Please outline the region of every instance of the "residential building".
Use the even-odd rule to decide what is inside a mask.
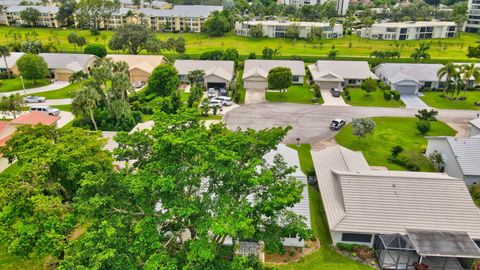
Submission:
[[[41,13],[36,23],[37,26],[57,28],[62,26],[61,22],[56,19],[59,8],[55,6],[8,6],[4,12],[4,16],[6,17],[6,24],[10,26],[16,26],[29,24],[21,19],[20,13],[28,8],[32,8],[37,10]]]
[[[421,87],[430,88],[443,88],[446,80],[445,77],[439,79],[437,75],[438,71],[444,66],[440,64],[416,64],[394,63],[385,63],[378,66],[374,69],[374,72],[380,80],[389,85],[403,95],[416,95]]]
[[[136,11],[129,8],[124,8],[122,7],[112,14],[109,19],[103,22],[102,21],[102,26],[101,28],[111,29],[115,29],[123,26],[127,24],[135,24],[139,22],[138,15]]]
[[[464,180],[466,185],[480,184],[480,137],[460,138],[445,136],[441,136],[439,137],[427,137],[428,141],[426,153],[427,156],[435,152],[440,154],[442,158],[443,168],[444,172],[451,176]]]
[[[219,11],[224,10],[222,6],[191,5],[176,5],[169,9],[163,9],[143,8],[138,10],[138,12],[144,15],[145,22],[148,27],[153,30],[171,32],[200,32],[203,24],[213,11]]]
[[[6,72],[8,67],[8,70],[14,74],[19,74],[19,71],[17,67],[16,63],[19,58],[25,54],[26,53],[20,52],[10,52],[10,56],[7,56],[6,58],[6,62],[7,66],[5,66],[5,61],[2,59],[0,59],[0,72]]]
[[[314,5],[323,4],[329,1],[327,0],[278,0],[277,3],[282,4],[289,5],[293,5],[297,7],[297,8],[301,7],[305,5]],[[338,15],[346,15],[348,8],[350,0],[335,0],[336,4],[336,8]],[[364,0],[367,1],[369,0]]]
[[[464,182],[459,179],[440,173],[373,170],[369,167],[363,155],[340,146],[334,146],[318,151],[311,151],[319,188],[333,244],[342,243],[361,244],[374,247],[381,269],[413,269],[414,262],[422,262],[428,265],[430,269],[471,269],[472,258],[480,258],[480,225],[480,211],[474,203]]]
[[[76,72],[81,71],[88,73],[90,72],[91,66],[92,68],[97,57],[93,55],[83,54],[59,53],[41,53],[40,55],[45,61],[51,74],[53,74],[55,80],[62,81],[68,81],[71,75]]]
[[[478,117],[474,119],[469,121],[470,125],[470,137],[480,137],[480,117]]]
[[[129,67],[128,71],[131,82],[143,81],[147,81],[154,69],[159,65],[168,63],[168,60],[164,56],[158,55],[138,55],[114,54],[110,54],[105,57],[112,59],[114,61],[122,61],[127,63]]]
[[[205,87],[210,88],[227,88],[234,77],[235,71],[234,65],[234,61],[206,60],[175,60],[174,66],[177,70],[181,81],[186,82],[188,81],[187,76],[191,71],[196,70],[201,70],[205,72],[204,79],[204,83]]]
[[[322,31],[323,38],[327,39],[336,38],[341,38],[343,35],[343,26],[340,24],[335,24],[333,29],[328,22],[303,22],[281,21],[246,21],[242,22],[235,22],[235,34],[243,36],[250,36],[250,28],[251,28],[257,25],[261,25],[263,33],[263,36],[274,38],[282,38],[286,37],[287,27],[294,26],[298,28],[299,32],[299,38],[308,38],[312,33],[313,29],[321,29]]]
[[[370,78],[377,80],[377,76],[371,72],[368,62],[364,61],[340,61],[322,60],[318,60],[315,64],[309,65],[308,68],[312,76],[313,81],[318,84],[321,89],[337,88],[342,89],[345,85],[354,86],[358,86],[362,84],[365,79]]]
[[[289,68],[292,73],[292,83],[297,84],[303,84],[303,80],[305,76],[305,65],[303,61],[289,60],[245,60],[245,65],[243,69],[243,87],[248,90],[249,89],[268,89],[268,72],[273,68],[280,67],[284,67]]]
[[[455,22],[443,21],[421,21],[415,22],[391,22],[375,23],[371,26],[362,28],[356,34],[363,38],[385,40],[414,40],[438,38],[450,38],[455,37],[456,31],[456,26]]]
[[[480,33],[480,0],[468,0],[468,17],[467,21],[464,26],[464,30],[467,32],[476,33]]]

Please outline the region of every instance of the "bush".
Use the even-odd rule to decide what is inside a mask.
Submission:
[[[156,94],[155,93],[151,93],[151,94],[145,96],[144,98],[145,102],[149,102],[156,98]]]
[[[399,101],[401,96],[399,92],[395,90],[392,90],[391,92],[393,96],[393,99],[397,101]]]
[[[422,134],[420,135],[424,135],[430,131],[431,127],[430,123],[429,122],[425,120],[420,120],[422,121],[418,121],[416,124],[418,131]]]
[[[107,50],[105,46],[101,44],[92,43],[85,46],[84,53],[87,54],[91,54],[96,56],[100,58],[104,58],[107,54]]]
[[[398,145],[397,145],[393,147],[392,146],[391,153],[392,158],[397,158],[400,153],[404,150],[402,146]]]
[[[391,87],[387,84],[383,82],[379,82],[378,84],[378,88],[383,91],[387,91],[391,90]]]
[[[392,95],[391,91],[384,91],[383,94],[384,99],[388,101],[390,101],[392,99]]]
[[[415,117],[420,120],[431,121],[435,121],[437,120],[436,117],[438,115],[438,111],[434,110],[432,110],[422,109],[418,111],[418,114],[415,114]]]
[[[427,167],[431,164],[429,160],[419,151],[416,149],[411,149],[413,150],[409,150],[402,152],[399,156],[397,160],[401,161],[400,162],[399,166],[400,165],[411,171],[420,171],[422,167]]]
[[[336,245],[338,249],[351,252],[354,252],[355,250],[359,245],[355,244],[341,243],[337,243]]]

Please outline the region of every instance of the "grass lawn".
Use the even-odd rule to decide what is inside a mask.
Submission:
[[[386,159],[390,154],[391,148],[396,145],[400,145],[405,149],[420,149],[426,146],[427,141],[419,132],[416,127],[417,118],[391,117],[378,117],[372,118],[376,124],[374,135],[368,135],[364,138],[358,138],[352,135],[352,128],[350,124],[341,130],[335,137],[337,143],[350,149],[357,151],[362,151],[370,166],[384,166],[391,170],[405,170],[405,168],[390,162]],[[436,121],[431,123],[431,131],[426,134],[429,136],[453,136],[457,132],[443,122]],[[431,171],[434,169],[430,167],[428,168],[422,168],[422,171]]]
[[[266,92],[266,100],[273,102],[286,102],[297,103],[312,104],[311,100],[314,96],[314,93],[310,89],[309,85],[293,85],[289,87],[287,92],[281,93],[277,91],[270,91]],[[322,105],[323,101],[321,98],[318,103]]]
[[[425,92],[423,97],[420,98],[428,105],[435,108],[444,109],[463,109],[476,110],[480,110],[480,106],[475,106],[473,102],[480,102],[480,91],[470,91],[466,92],[461,92],[458,96],[465,96],[468,98],[463,101],[452,101],[446,98],[439,97],[443,92]]]
[[[351,105],[356,106],[363,106],[386,107],[403,107],[403,102],[399,100],[399,101],[392,100],[388,101],[384,99],[383,95],[383,91],[379,90],[372,92],[369,96],[365,96],[366,92],[358,88],[349,89],[351,100],[349,101],[344,98],[345,102]]]
[[[158,33],[157,35],[162,41],[172,37],[183,36],[186,40],[186,54],[200,54],[205,51],[219,49],[236,48],[241,55],[248,55],[251,51],[260,56],[264,47],[278,48],[283,56],[295,55],[302,56],[319,56],[326,57],[334,44],[340,57],[368,57],[371,52],[377,50],[398,50],[403,58],[409,58],[414,49],[418,47],[419,41],[414,40],[404,41],[374,40],[363,39],[353,35],[338,39],[322,40],[316,43],[308,42],[304,40],[297,40],[277,38],[251,38],[239,36],[229,33],[222,37],[210,37],[202,33]],[[21,34],[21,38],[16,41],[21,42],[25,40],[25,34],[35,31],[38,35],[38,39],[45,44],[52,41],[59,51],[74,51],[74,46],[67,41],[67,36],[72,32],[85,37],[89,43],[99,43],[107,45],[109,40],[113,36],[113,31],[101,31],[100,35],[94,36],[87,30],[8,27],[0,27],[0,44],[6,44],[15,41],[14,34]],[[478,34],[463,33],[459,38],[423,40],[431,43],[430,52],[432,59],[467,59],[466,55],[469,46],[477,46],[476,41],[480,38]]]
[[[67,86],[63,88],[55,90],[43,92],[36,93],[35,95],[42,96],[48,99],[58,99],[73,98],[73,93],[79,89],[79,85],[78,83],[74,83]]]
[[[52,107],[57,108],[62,111],[66,111],[71,112],[72,110],[71,104],[66,104],[64,105],[52,105]]]
[[[6,254],[6,251],[4,247],[0,245],[0,269],[5,270],[21,270],[25,269],[34,270],[44,270],[44,260],[42,259],[24,259],[17,257],[11,256]]]
[[[471,188],[471,194],[474,201],[477,206],[480,207],[480,185],[478,184],[476,185],[472,185]]]
[[[316,237],[320,242],[321,247],[317,251],[302,258],[301,258],[299,262],[274,267],[275,269],[284,270],[300,270],[323,269],[348,270],[369,270],[374,269],[350,259],[336,252],[331,246],[332,242],[328,228],[326,217],[321,198],[320,193],[309,186],[308,188],[310,205],[310,209],[312,225],[312,229]],[[299,146],[289,145],[288,146],[298,151],[301,169],[305,174],[313,170],[313,162],[310,153],[310,145],[304,144]]]
[[[22,82],[21,81],[20,77],[16,77],[18,78],[8,79],[1,79],[0,82],[0,92],[8,92],[12,91],[23,90]],[[24,79],[24,81],[25,89],[34,88],[44,86],[50,84],[50,81],[47,79],[37,80],[36,84],[34,85],[33,86],[32,81]]]

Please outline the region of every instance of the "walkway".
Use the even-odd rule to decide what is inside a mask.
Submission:
[[[23,95],[28,95],[41,92],[56,90],[63,88],[71,84],[67,81],[57,81],[53,83],[45,86],[23,90],[20,90],[8,92],[4,92],[0,93],[2,95],[18,94]]]
[[[346,104],[342,96],[338,97],[333,97],[329,89],[322,89],[320,90],[321,92],[322,98],[324,102],[323,105],[336,106],[351,106],[347,104]]]
[[[415,95],[401,95],[401,99],[406,106],[406,108],[426,109],[427,109],[430,107],[422,101],[419,96]]]

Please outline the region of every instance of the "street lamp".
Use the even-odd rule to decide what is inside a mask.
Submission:
[[[25,95],[27,95],[24,83],[23,78],[23,76],[20,76],[21,81],[24,92]]]

